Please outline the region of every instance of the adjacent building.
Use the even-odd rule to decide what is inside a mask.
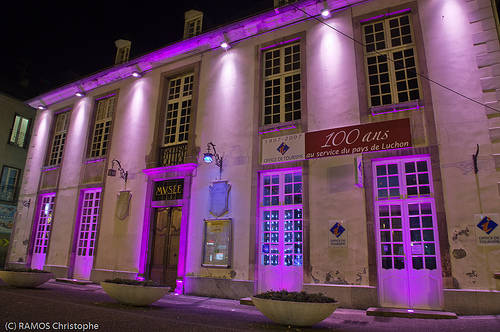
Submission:
[[[446,310],[464,314],[499,313],[500,303],[500,115],[500,49],[495,3],[488,0],[376,0],[368,1],[328,0],[278,3],[276,9],[198,35],[201,18],[195,11],[185,17],[194,21],[183,40],[37,97],[27,102],[38,110],[19,199],[33,204],[19,207],[7,264],[47,269],[61,277],[98,281],[114,277],[151,279],[172,285],[178,293],[237,298],[272,289],[304,290],[325,293],[339,299],[343,307],[360,308],[375,306]]]
[[[0,125],[2,128],[0,131],[0,266],[4,266],[6,260],[10,238],[18,205],[18,200],[30,139],[32,124],[36,114],[34,109],[26,105],[22,102],[5,94],[0,93]],[[25,201],[24,204],[29,205],[31,201]]]

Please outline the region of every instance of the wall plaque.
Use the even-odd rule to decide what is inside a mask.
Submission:
[[[232,240],[231,223],[231,219],[209,219],[204,221],[204,232],[203,255],[202,267],[230,267],[231,263],[231,244]]]
[[[228,210],[228,204],[229,192],[232,186],[226,181],[216,181],[209,187],[210,197],[210,206],[209,211],[214,217],[219,217],[225,214]]]
[[[177,200],[182,199],[183,195],[184,179],[175,179],[171,180],[168,180],[155,182],[153,201]]]

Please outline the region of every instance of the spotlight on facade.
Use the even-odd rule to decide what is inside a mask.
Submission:
[[[46,110],[47,108],[47,107],[43,105],[39,105],[37,108],[40,110]]]
[[[328,18],[330,16],[330,12],[329,9],[326,8],[321,11],[321,16],[324,18]]]
[[[77,91],[75,94],[75,96],[80,97],[84,97],[85,95],[86,94],[82,91]]]
[[[223,49],[228,50],[230,47],[230,45],[225,41],[223,41],[220,45]]]
[[[138,78],[142,77],[142,73],[141,73],[137,71],[133,71],[131,75],[136,78]]]

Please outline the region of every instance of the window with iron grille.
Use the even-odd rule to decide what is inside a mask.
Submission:
[[[363,38],[365,45],[365,62],[368,84],[369,106],[374,107],[386,105],[390,105],[419,100],[421,96],[416,55],[415,39],[412,32],[412,24],[410,14],[400,16],[390,17],[383,20],[369,22],[362,26]]]
[[[263,125],[267,125],[296,120],[301,119],[301,77],[300,44],[298,43],[287,44],[281,47],[264,51],[263,55],[264,99],[263,104],[264,108],[263,113]]]
[[[96,110],[92,138],[90,143],[91,145],[89,154],[90,158],[105,156],[109,147],[111,130],[112,121],[116,99],[116,94],[99,100],[96,103]]]
[[[48,165],[57,165],[61,164],[63,152],[66,139],[69,121],[70,116],[70,112],[66,111],[58,114],[55,117],[54,133],[53,134],[50,152],[49,156]]]
[[[163,141],[163,146],[169,146],[187,142],[189,137],[189,133],[191,114],[194,78],[194,74],[190,73],[170,79],[168,83],[168,98],[166,107],[165,126]]]
[[[9,143],[17,146],[22,148],[26,147],[27,143],[27,138],[30,121],[31,120],[16,114],[13,126],[11,132]]]

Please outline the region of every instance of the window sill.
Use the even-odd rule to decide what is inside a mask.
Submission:
[[[259,126],[258,130],[258,134],[261,135],[273,132],[283,131],[283,130],[300,128],[301,126],[301,120],[293,120],[295,121],[284,122],[276,124],[265,125]]]
[[[378,106],[369,108],[369,113],[371,116],[375,116],[390,113],[415,110],[417,111],[423,109],[423,100],[417,100],[413,101],[395,104]]]

